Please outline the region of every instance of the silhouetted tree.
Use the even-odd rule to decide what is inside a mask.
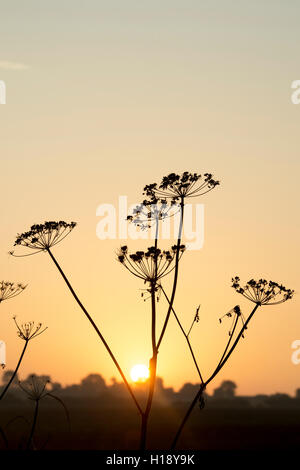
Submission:
[[[215,398],[222,399],[231,399],[235,397],[235,393],[237,386],[233,381],[227,380],[222,382],[219,388],[214,389],[213,397]]]
[[[81,380],[81,389],[83,394],[88,395],[98,395],[104,392],[106,388],[106,385],[104,380],[101,375],[97,374],[89,374],[88,376]]]

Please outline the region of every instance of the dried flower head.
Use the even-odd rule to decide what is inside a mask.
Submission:
[[[15,242],[13,246],[23,246],[34,250],[33,254],[42,251],[48,250],[59,243],[73,230],[76,225],[76,222],[67,223],[63,221],[56,222],[52,221],[49,221],[42,224],[33,225],[29,231],[21,234],[18,234]],[[10,254],[14,255],[14,252],[10,252]]]
[[[49,391],[48,387],[50,383],[49,379],[42,376],[37,376],[33,374],[30,378],[23,382],[18,381],[20,387],[25,393],[29,399],[38,402],[44,398],[47,397],[54,399],[60,403],[64,409],[70,430],[70,419],[67,407],[61,399],[52,393],[54,389],[53,386]]]
[[[174,269],[175,265],[173,262],[175,259],[177,251],[177,246],[173,245],[171,250],[163,251],[152,246],[147,249],[147,251],[138,251],[132,254],[128,253],[128,246],[122,246],[118,254],[118,260],[134,275],[139,278],[144,280],[145,282],[154,283],[168,274]],[[179,251],[180,258],[185,250],[185,245],[180,245]]]
[[[27,380],[23,383],[19,381],[19,385],[20,387],[26,394],[29,399],[34,401],[38,401],[45,397],[50,393],[47,389],[47,385],[51,382],[48,380],[44,380],[39,377],[35,376],[37,375],[32,375],[29,380]]]
[[[157,200],[156,198],[147,200],[146,198],[142,203],[138,205],[133,209],[132,214],[127,216],[127,220],[133,223],[137,227],[143,230],[149,229],[155,222],[156,224],[161,220],[174,216],[181,209],[174,203],[168,204],[167,200]]]
[[[38,323],[35,327],[35,322],[28,322],[21,325],[17,324],[16,316],[14,316],[13,319],[17,327],[17,333],[20,338],[27,342],[43,333],[47,328],[41,329],[42,327],[42,323]]]
[[[0,281],[0,303],[5,300],[12,298],[20,294],[27,286],[20,283],[16,284],[11,282],[4,281]]]
[[[172,173],[165,177],[164,176],[159,186],[155,183],[144,186],[144,194],[149,198],[162,200],[171,199],[171,202],[174,203],[188,197],[196,197],[207,193],[220,184],[219,181],[213,179],[213,175],[209,173],[205,173],[203,176],[196,173],[190,173],[186,171],[180,175]]]
[[[241,288],[240,282],[240,278],[236,276],[237,277],[232,278],[232,287],[239,293],[249,300],[261,306],[264,305],[274,305],[282,303],[292,298],[295,290],[288,289],[282,285],[272,281],[268,281],[264,279],[261,279],[257,281],[253,279],[247,282],[245,286]]]
[[[228,317],[228,318],[232,318],[232,321],[231,326],[229,332],[229,336],[232,336],[233,332],[233,331],[238,320],[241,320],[242,324],[242,327],[244,327],[245,323],[245,319],[243,314],[241,310],[239,305],[236,305],[235,307],[231,309],[231,310],[221,317],[219,318],[219,322],[222,323],[223,318]],[[244,336],[242,333],[242,337],[244,338]],[[247,329],[247,326],[244,328]]]

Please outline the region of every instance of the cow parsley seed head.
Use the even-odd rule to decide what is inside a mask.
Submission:
[[[67,223],[63,221],[56,222],[52,221],[48,221],[43,224],[38,224],[31,226],[30,230],[26,232],[17,235],[16,242],[15,240],[14,246],[20,246],[28,248],[34,251],[29,254],[34,254],[39,252],[48,250],[59,243],[75,228],[76,224],[75,222]],[[25,255],[15,255],[13,251],[9,254],[16,256],[27,256]]]
[[[268,281],[264,279],[260,279],[257,281],[253,279],[249,280],[243,287],[240,283],[240,279],[237,275],[236,277],[232,278],[232,286],[236,291],[237,293],[241,294],[246,298],[251,301],[261,306],[266,305],[274,305],[282,303],[292,298],[295,290],[288,289],[281,284],[272,281]]]
[[[180,258],[185,250],[185,245],[180,245],[178,250],[175,244],[171,249],[163,251],[153,246],[149,247],[146,251],[140,251],[130,254],[127,246],[122,246],[118,254],[118,261],[123,265],[135,276],[147,282],[154,284],[160,279],[170,273],[175,268],[175,260],[177,251],[179,251]]]
[[[43,333],[47,328],[42,329],[42,323],[35,324],[33,321],[25,323],[20,325],[17,323],[16,316],[14,316],[13,319],[17,327],[17,333],[20,338],[27,342]]]
[[[186,171],[181,174],[181,175],[173,173],[163,177],[163,178],[160,184],[155,183],[144,186],[144,194],[151,200],[158,200],[162,201],[170,199],[173,204],[186,198],[195,197],[203,195],[210,191],[220,184],[219,181],[215,180],[212,174],[206,173],[203,175],[195,173],[190,173]]]
[[[29,399],[35,401],[39,401],[43,398],[47,396],[49,393],[48,389],[47,391],[47,385],[51,382],[48,380],[43,380],[35,375],[32,375],[29,380],[27,380],[24,382],[19,382],[19,384],[20,388],[24,391],[28,398]]]
[[[16,296],[23,292],[23,291],[27,286],[20,283],[16,283],[5,281],[0,281],[0,303]]]

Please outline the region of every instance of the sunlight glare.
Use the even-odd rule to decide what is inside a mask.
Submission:
[[[147,366],[143,364],[138,364],[134,366],[133,366],[130,373],[131,378],[133,382],[145,382],[149,377],[149,370]]]

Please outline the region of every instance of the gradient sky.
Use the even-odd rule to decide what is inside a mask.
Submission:
[[[142,187],[172,171],[213,172],[222,184],[199,202],[205,203],[205,242],[202,250],[185,254],[182,263],[175,306],[185,325],[189,324],[197,305],[202,303],[200,321],[193,332],[192,339],[205,378],[217,362],[228,336],[228,324],[219,325],[218,318],[238,303],[246,314],[253,307],[230,287],[231,276],[239,274],[241,278],[264,277],[280,282],[297,291],[294,300],[279,306],[260,308],[244,340],[208,392],[225,379],[234,379],[243,394],[283,392],[293,393],[300,384],[300,367],[291,363],[291,342],[300,338],[299,273],[299,137],[300,107],[291,103],[291,82],[299,78],[300,2],[262,1],[98,1],[55,0],[51,1],[1,2],[0,31],[0,79],[7,83],[7,104],[0,107],[1,177],[2,218],[0,240],[1,278],[30,284],[22,295],[0,305],[0,337],[7,342],[7,368],[13,368],[23,345],[16,335],[11,315],[17,315],[19,321],[41,321],[50,328],[31,344],[19,374],[23,377],[32,372],[49,374],[63,384],[76,382],[89,372],[99,372],[108,380],[119,375],[96,335],[71,297],[57,271],[46,254],[17,259],[7,255],[17,233],[45,220],[76,220],[78,225],[69,238],[55,248],[55,253],[81,298],[109,341],[126,373],[137,363],[147,363],[151,353],[150,328],[150,304],[141,299],[139,289],[145,287],[115,261],[115,251],[124,240],[100,241],[96,236],[96,208],[103,203],[117,203],[118,195],[127,195],[130,203],[140,202]],[[196,382],[197,376],[179,331],[172,318],[159,354],[158,374],[164,378],[165,384],[177,388],[187,381]],[[159,317],[161,323],[167,306],[161,301]],[[128,245],[136,249],[142,245],[129,240]]]

